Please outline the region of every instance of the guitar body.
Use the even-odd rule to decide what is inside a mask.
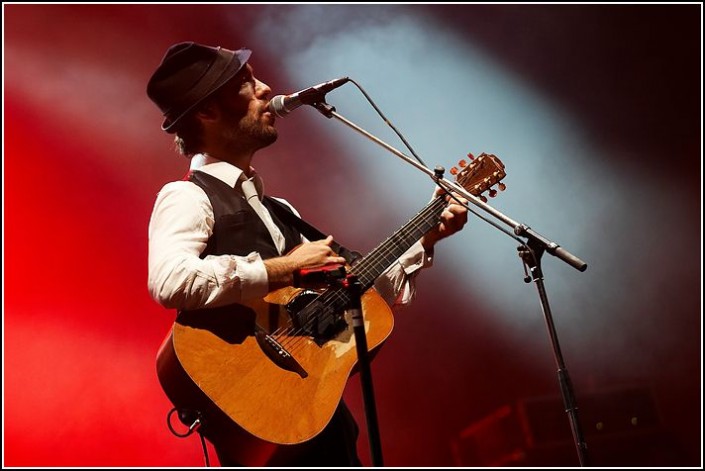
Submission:
[[[277,456],[299,448],[294,446],[310,440],[322,431],[330,421],[342,397],[346,383],[358,360],[352,321],[347,313],[343,315],[343,307],[349,305],[349,293],[339,288],[316,292],[288,287],[273,292],[263,299],[246,305],[238,304],[208,310],[181,312],[160,348],[157,358],[158,376],[163,389],[176,408],[187,415],[191,411],[199,411],[202,419],[200,431],[217,446],[228,450],[228,460],[247,466],[262,466],[277,462]],[[393,318],[390,308],[372,287],[376,279],[416,241],[438,224],[447,199],[439,195],[419,213],[352,267],[362,287],[362,309],[369,352],[375,351],[392,332]],[[504,164],[495,156],[483,153],[469,164],[461,161],[461,170],[451,169],[458,183],[476,197],[497,183],[503,191]],[[196,419],[193,415],[183,421],[190,424]],[[496,190],[490,190],[490,196],[496,195]]]
[[[190,311],[188,317],[180,316],[162,345],[157,356],[157,370],[162,387],[177,408],[215,412],[213,405],[246,432],[264,441],[280,444],[297,444],[311,439],[323,430],[330,420],[342,397],[347,380],[357,362],[357,354],[352,324],[346,313],[347,327],[325,343],[315,342],[311,337],[284,334],[271,336],[297,361],[303,371],[290,371],[275,363],[255,334],[271,334],[278,329],[291,330],[291,317],[284,306],[303,293],[301,289],[288,287],[273,292],[263,299],[248,305],[234,305],[211,312]],[[362,308],[369,351],[379,347],[389,335],[393,327],[393,316],[387,303],[372,288],[362,296]]]

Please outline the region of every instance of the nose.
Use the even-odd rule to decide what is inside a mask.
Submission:
[[[271,88],[265,83],[257,79],[255,79],[256,87],[256,93],[258,97],[265,98],[271,93]]]

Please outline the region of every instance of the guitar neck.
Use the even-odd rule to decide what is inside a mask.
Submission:
[[[414,217],[352,267],[353,274],[357,276],[363,292],[371,288],[377,278],[387,269],[418,240],[439,222],[440,216],[446,204],[444,197],[437,197]],[[336,319],[336,313],[350,305],[351,295],[348,290],[337,287],[325,291],[316,299],[294,314],[297,325],[302,326],[316,325],[321,326],[319,331],[324,332],[328,325]]]
[[[438,196],[414,217],[357,263],[353,268],[353,272],[358,278],[362,286],[363,292],[370,288],[378,277],[388,268],[418,240],[438,223],[441,214],[446,205],[444,198]]]

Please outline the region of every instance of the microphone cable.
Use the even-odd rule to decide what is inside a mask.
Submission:
[[[406,147],[410,151],[414,158],[425,167],[428,167],[423,160],[417,154],[411,146],[404,137],[393,124],[384,114],[374,102],[361,85],[360,85],[353,79],[348,77],[349,81],[355,85],[365,97],[370,104],[372,106],[382,119],[394,132],[401,140]]]
[[[437,167],[434,179],[436,185],[443,189],[451,198],[470,212],[518,242],[528,250],[528,244],[511,232],[494,221],[488,218],[469,207],[469,204],[461,202],[454,194],[450,193],[437,182],[440,180],[439,172],[444,172],[444,169]],[[348,80],[355,85],[383,120],[394,132],[410,152],[415,159],[425,167],[428,168],[424,161],[417,154],[405,138],[379,108],[361,85],[348,76]]]

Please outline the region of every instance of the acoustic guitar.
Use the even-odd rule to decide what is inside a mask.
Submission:
[[[245,431],[264,441],[280,444],[297,444],[311,439],[326,427],[341,400],[347,381],[358,360],[352,323],[346,310],[350,297],[348,290],[334,287],[318,290],[287,287],[270,293],[264,298],[245,304],[232,305],[206,312],[180,313],[160,348],[157,357],[157,373],[163,389],[176,408],[205,411],[217,409]],[[358,279],[363,289],[362,308],[368,347],[371,352],[378,348],[391,333],[394,321],[390,308],[372,287],[376,279],[422,236],[438,224],[441,213],[448,204],[443,196],[438,196],[409,221],[349,269]],[[496,156],[484,153],[467,163],[460,161],[460,169],[451,169],[457,183],[474,195],[483,198],[482,193],[489,189],[492,197],[497,191],[491,188],[495,183],[503,191],[504,165]]]

